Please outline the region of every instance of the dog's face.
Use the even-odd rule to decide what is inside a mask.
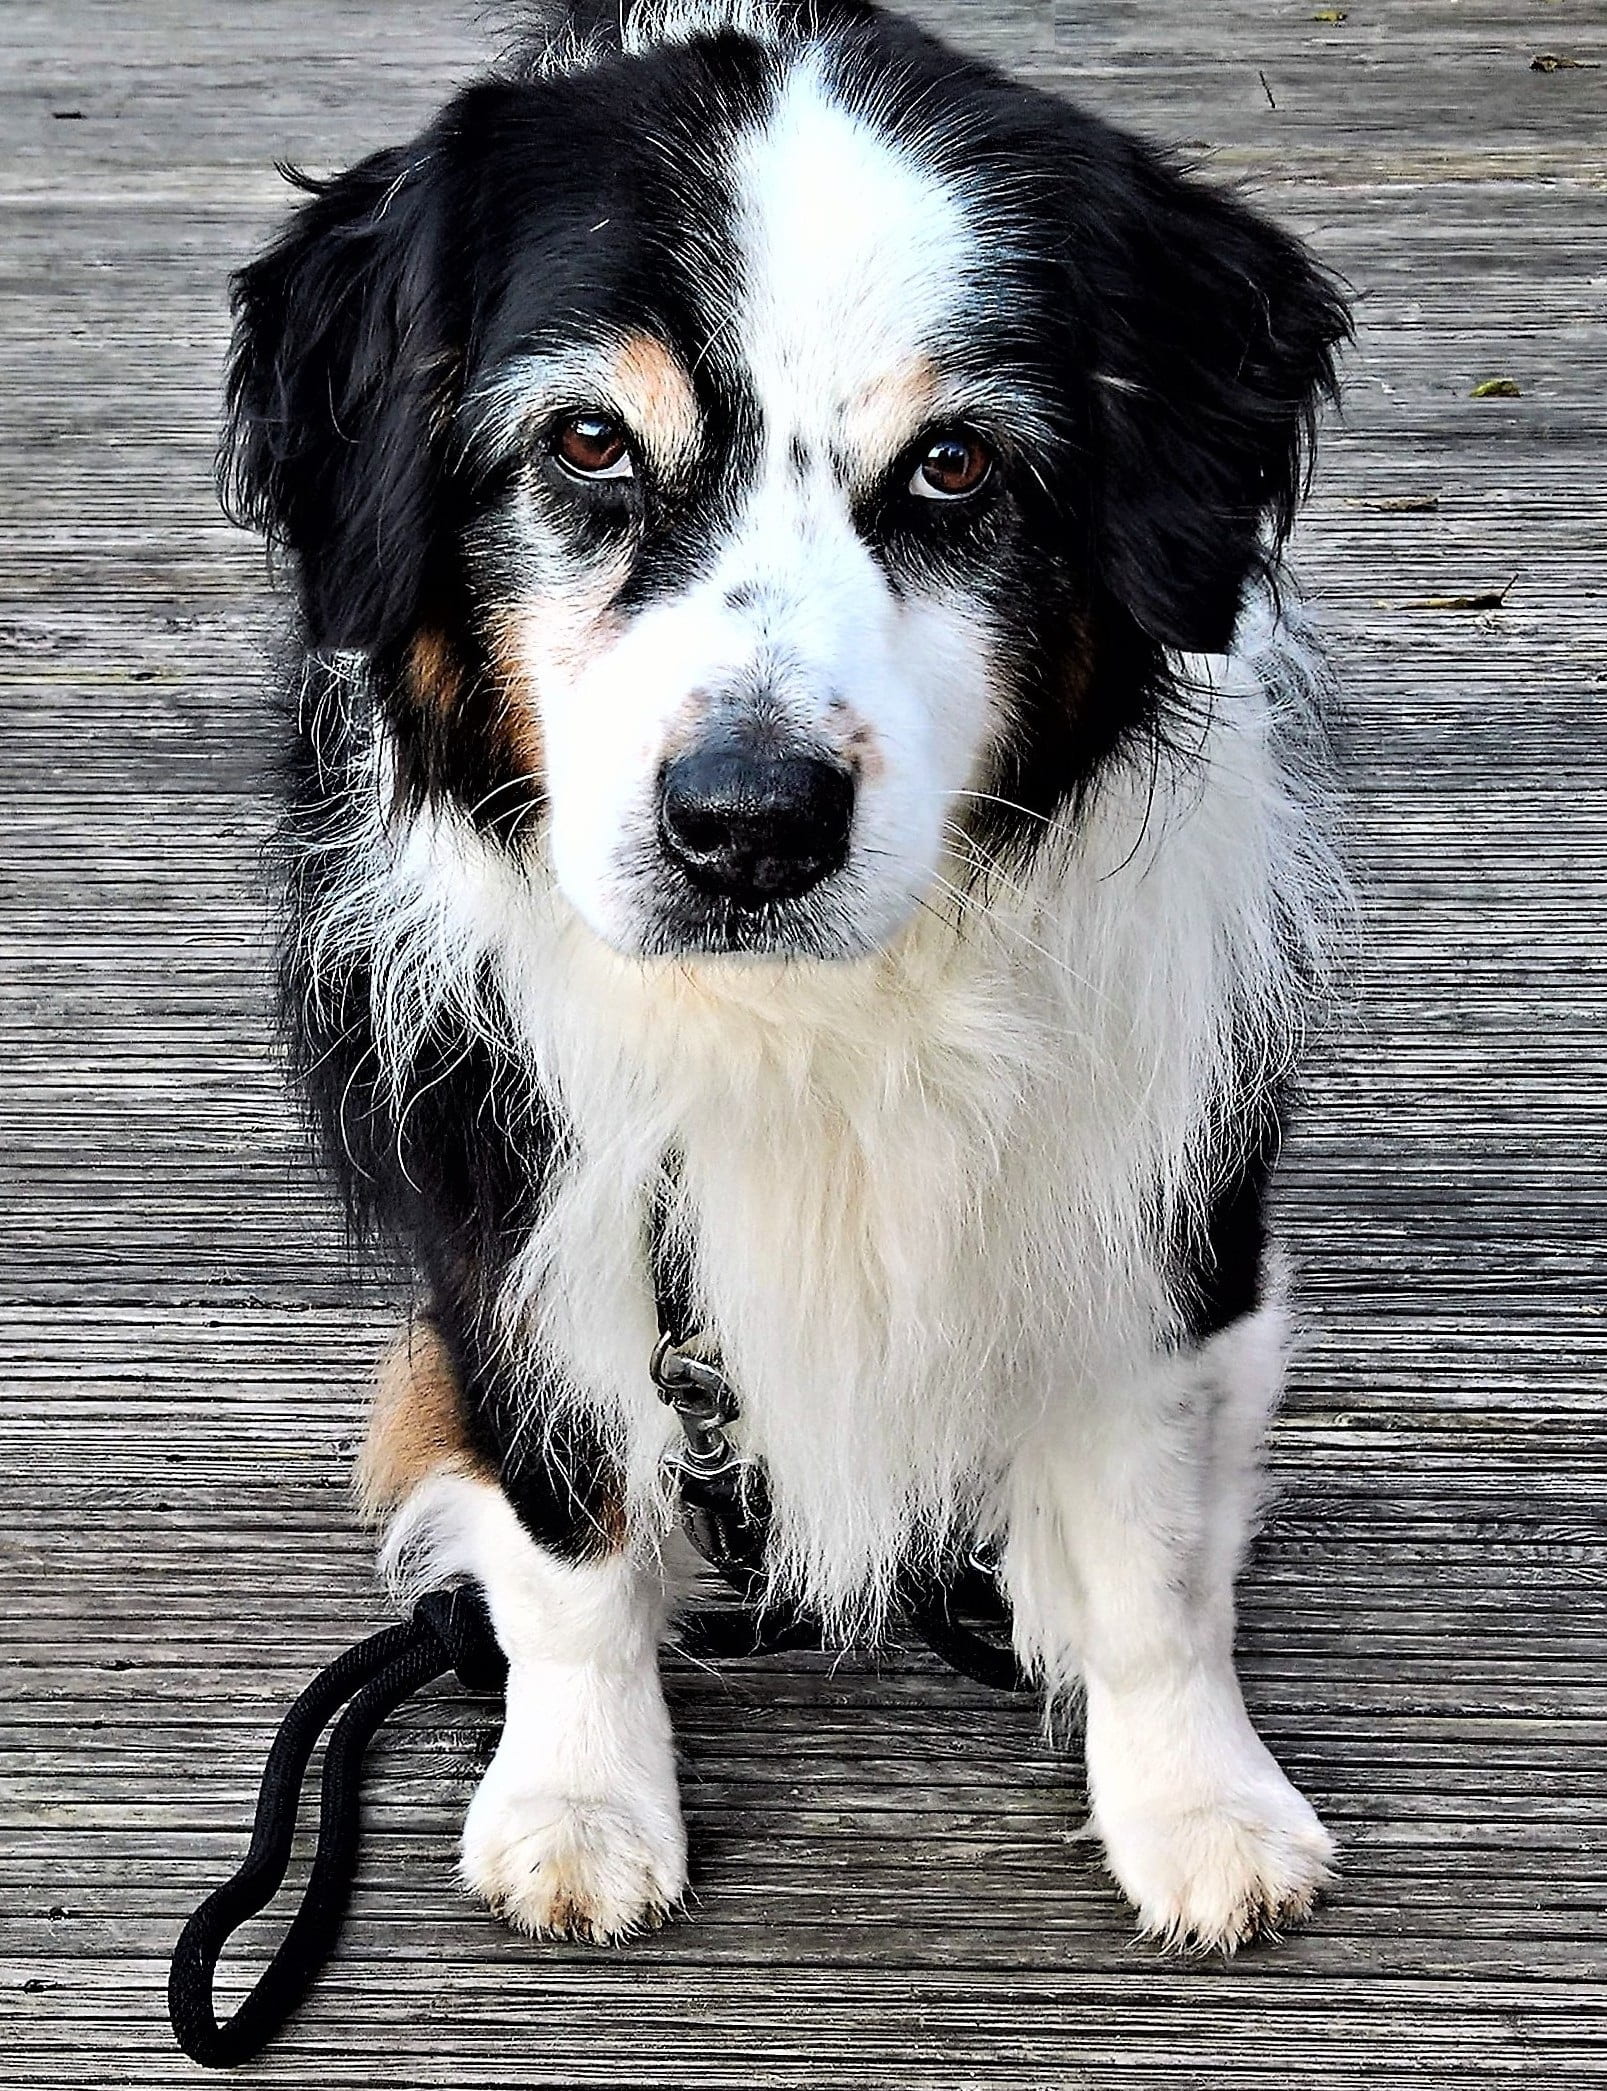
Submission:
[[[1225,646],[1246,582],[1294,504],[1302,436],[1344,323],[1340,305],[1296,247],[1234,205],[1186,184],[1114,132],[847,4],[810,12],[813,34],[747,7],[745,33],[652,33],[641,10],[604,46],[462,96],[421,141],[328,184],[243,282],[232,388],[234,481],[244,507],[296,550],[311,642],[368,654],[409,792],[445,796],[511,848],[545,847],[561,891],[601,936],[625,952],[854,956],[888,941],[925,897],[1034,831],[1164,705],[1166,649]]]
[[[513,323],[511,350],[475,378],[459,412],[472,454],[501,471],[468,541],[540,759],[553,865],[565,893],[602,936],[627,950],[787,950],[836,957],[877,946],[904,920],[936,874],[945,830],[1003,725],[995,600],[1010,534],[1010,483],[1025,432],[979,366],[990,296],[984,252],[959,194],[832,95],[818,68],[802,65],[723,130],[713,178],[642,186],[614,225],[591,232],[596,287],[555,334],[536,309]],[[618,206],[587,191],[594,226]]]

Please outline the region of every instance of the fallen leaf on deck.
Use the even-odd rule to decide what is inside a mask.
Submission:
[[[1317,23],[1328,25],[1337,25],[1343,23],[1348,17],[1348,10],[1340,9],[1324,9],[1313,13],[1312,20]]]
[[[1480,382],[1473,387],[1468,396],[1473,399],[1521,397],[1521,389],[1517,381],[1509,377],[1495,377]]]
[[[1530,69],[1544,73],[1553,73],[1564,70],[1591,69],[1600,69],[1600,62],[1583,60],[1569,55],[1547,53],[1536,55],[1531,61]]]
[[[1370,512],[1392,514],[1417,514],[1438,513],[1441,498],[1436,494],[1372,498],[1353,498],[1343,502],[1345,506]]]
[[[1503,607],[1518,577],[1515,573],[1501,589],[1462,595],[1452,595],[1413,599],[1387,604],[1383,607],[1407,610],[1495,611]]]

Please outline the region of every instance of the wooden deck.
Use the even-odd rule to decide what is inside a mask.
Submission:
[[[448,1696],[416,1706],[381,1749],[363,1884],[340,1958],[259,2075],[278,2086],[996,2086],[1112,2091],[1519,2085],[1566,2091],[1607,2080],[1607,1554],[1602,1233],[1607,989],[1607,70],[1530,68],[1536,54],[1607,60],[1597,1],[1353,0],[1341,21],[1306,0],[1067,0],[926,0],[929,19],[1252,185],[1358,289],[1361,335],[1299,552],[1346,671],[1353,840],[1370,928],[1354,1009],[1328,1054],[1282,1194],[1311,1327],[1275,1452],[1283,1496],[1244,1587],[1244,1672],[1265,1732],[1345,1843],[1344,1885],[1307,1933],[1224,1964],[1176,1965],[1141,1947],[1076,1828],[1080,1772],[1009,1705],[915,1657],[875,1670],[802,1658],[710,1674],[671,1664],[698,1881],[693,1919],[619,1952],[529,1946],[452,1890],[453,1839],[494,1708]],[[406,131],[484,51],[469,2],[8,0],[0,27],[0,880],[0,1382],[5,1764],[0,1796],[0,2081],[20,2088],[186,2084],[162,2016],[165,1957],[184,1913],[241,1853],[260,1761],[279,1708],[312,1669],[381,1614],[343,1490],[366,1374],[392,1309],[347,1280],[327,1208],[300,1163],[266,1035],[258,848],[266,827],[263,558],[217,516],[209,476],[228,274],[285,205],[274,157],[328,167]],[[1521,396],[1472,400],[1497,375]],[[1498,611],[1450,606],[1505,589]]]

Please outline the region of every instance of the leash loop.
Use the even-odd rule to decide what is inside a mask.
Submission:
[[[359,1843],[361,1767],[372,1736],[393,1710],[422,1685],[452,1669],[470,1691],[494,1690],[507,1674],[478,1586],[467,1585],[423,1598],[408,1622],[384,1629],[344,1652],[313,1679],[286,1714],[267,1757],[247,1856],[230,1880],[211,1893],[188,1920],[174,1950],[168,1985],[169,2016],[179,2045],[196,2063],[213,2068],[237,2067],[266,2045],[298,2007],[336,1943],[350,1900]],[[332,1719],[335,1723],[324,1756],[317,1841],[304,1897],[265,1969],[230,2017],[218,2019],[214,1982],[220,1957],[231,1936],[271,1901],[288,1872],[305,1773],[319,1738]]]

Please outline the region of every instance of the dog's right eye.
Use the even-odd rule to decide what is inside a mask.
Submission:
[[[625,431],[613,417],[600,411],[586,411],[572,414],[559,423],[552,436],[552,454],[562,469],[573,477],[589,480],[622,480],[634,477],[634,467]]]

